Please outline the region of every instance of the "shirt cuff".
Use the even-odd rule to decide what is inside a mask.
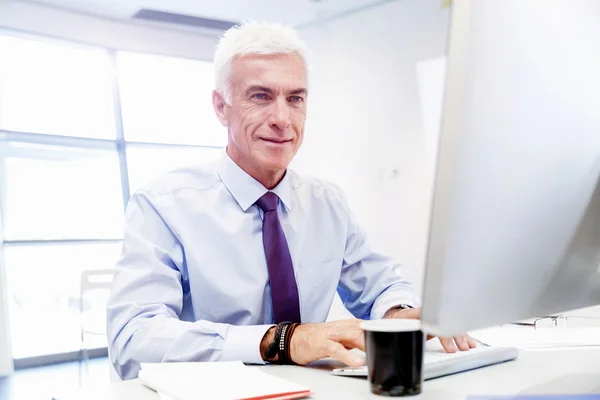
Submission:
[[[370,315],[370,319],[382,319],[388,310],[401,304],[406,304],[416,308],[420,306],[419,300],[413,296],[406,293],[383,293],[375,302],[372,308]]]
[[[260,351],[260,344],[265,334],[273,325],[254,325],[252,326],[231,326],[228,330],[227,335],[221,355],[221,361],[241,361],[247,364],[265,364]]]

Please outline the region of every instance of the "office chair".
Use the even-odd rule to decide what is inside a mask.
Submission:
[[[106,298],[96,299],[88,299],[90,293],[100,293],[105,292],[107,295],[111,288],[114,271],[113,269],[103,269],[101,270],[84,270],[81,274],[79,300],[80,322],[80,342],[79,365],[79,377],[80,387],[82,384],[82,363],[85,364],[86,373],[89,373],[89,363],[88,347],[86,341],[86,336],[90,335],[101,340],[106,337]]]

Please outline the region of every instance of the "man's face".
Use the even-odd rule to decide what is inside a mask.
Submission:
[[[234,58],[232,62],[231,81],[231,104],[223,107],[221,120],[229,129],[228,149],[229,156],[244,169],[259,173],[272,172],[276,173],[286,169],[302,143],[306,114],[307,86],[307,74],[304,62],[297,54],[277,54],[275,55],[247,55]]]

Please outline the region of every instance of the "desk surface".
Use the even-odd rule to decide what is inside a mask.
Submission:
[[[432,380],[425,382],[423,394],[412,399],[425,400],[464,400],[468,395],[479,394],[510,395],[515,394],[586,393],[600,393],[600,348],[583,347],[579,348],[536,351],[522,351],[518,360]],[[340,365],[332,361],[325,360],[306,367],[267,365],[254,367],[262,369],[267,372],[302,384],[312,389],[316,393],[314,399],[370,399],[383,398],[371,394],[365,378],[340,377],[330,375],[329,370]],[[104,390],[97,390],[80,398],[116,400],[159,400],[158,395],[135,380],[112,384]]]

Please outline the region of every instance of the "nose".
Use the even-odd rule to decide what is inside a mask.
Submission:
[[[270,127],[279,129],[284,130],[291,125],[291,119],[290,114],[289,105],[286,99],[278,97],[272,104],[271,114],[269,119],[269,123]]]

